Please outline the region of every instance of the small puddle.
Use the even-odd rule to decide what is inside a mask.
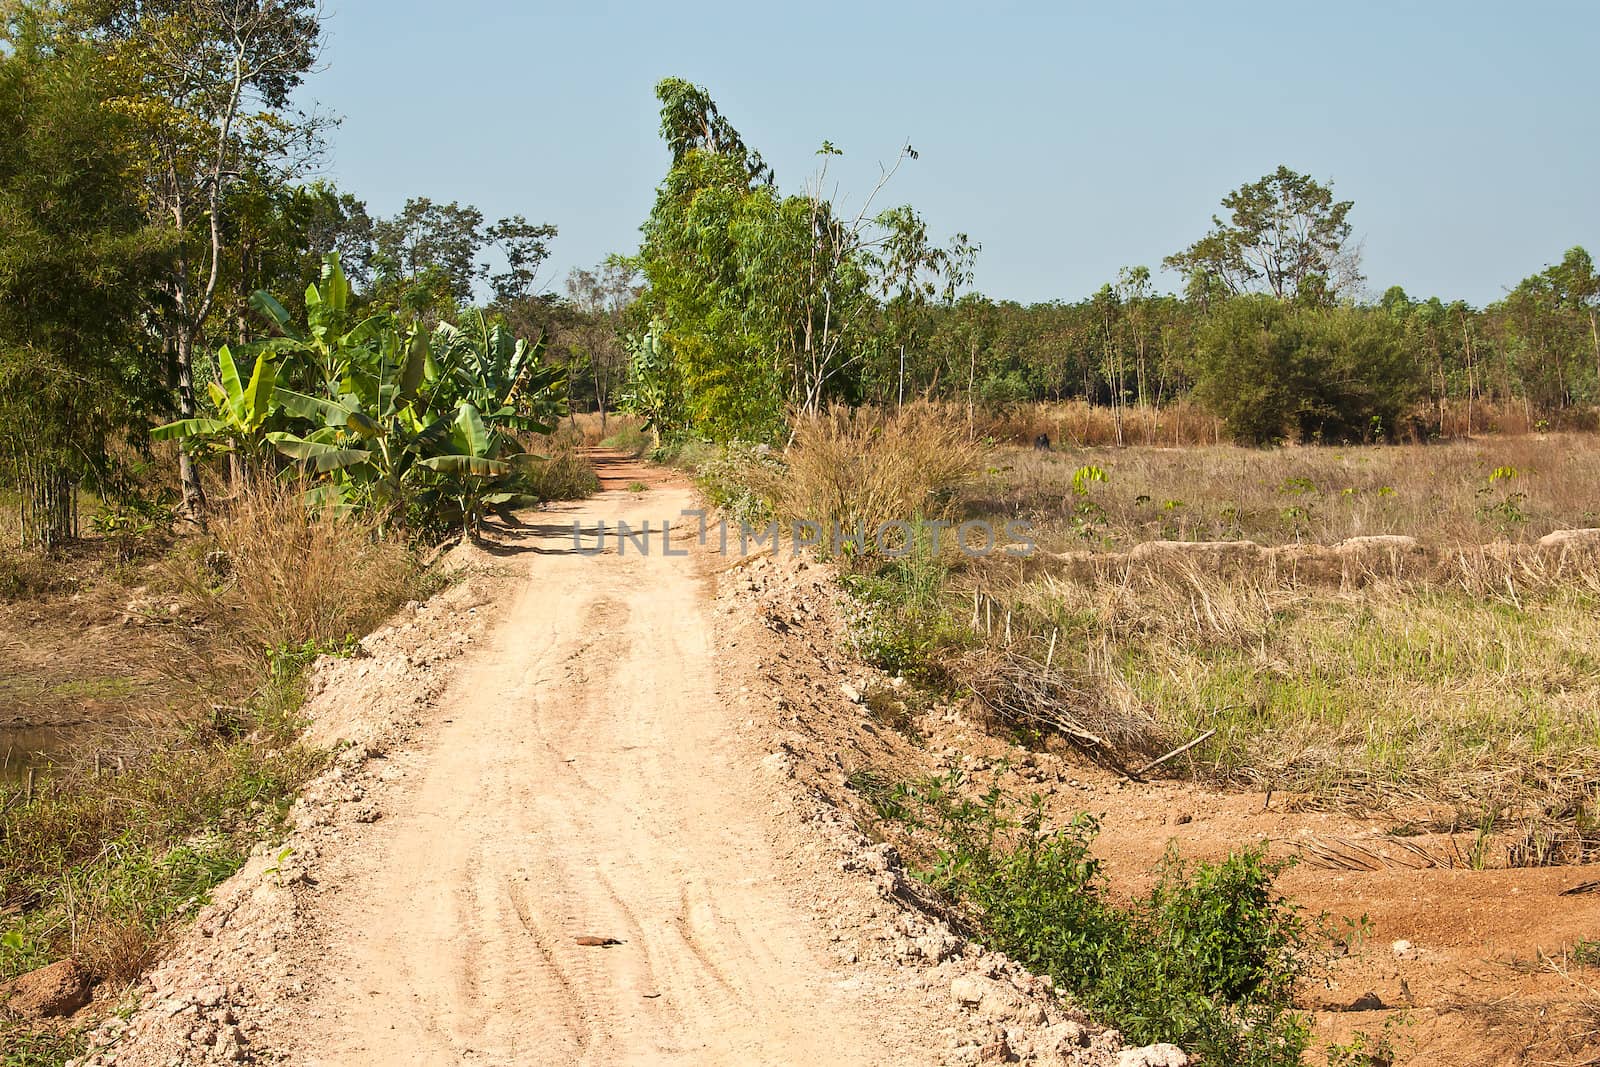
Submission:
[[[29,768],[37,770],[48,767],[72,743],[73,735],[83,732],[79,726],[26,726],[0,726],[0,782],[17,783],[24,780]]]

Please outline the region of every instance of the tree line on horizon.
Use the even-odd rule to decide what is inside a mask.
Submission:
[[[1351,201],[1336,200],[1332,186],[1284,166],[1227,194],[1209,232],[1162,262],[1187,280],[1183,293],[1156,292],[1149,266],[1130,266],[1084,299],[1026,304],[992,298],[971,288],[978,245],[962,232],[942,247],[931,240],[927,221],[910,205],[883,208],[877,203],[897,168],[917,155],[906,145],[854,214],[840,214],[821,192],[835,146],[824,141],[818,173],[786,197],[758,153],[748,147],[703,88],[669,78],[658,86],[664,138],[673,159],[632,264],[646,284],[630,316],[634,332],[632,376],[644,410],[667,432],[762,439],[779,434],[789,414],[832,402],[895,406],[915,397],[993,407],[1037,401],[1081,400],[1113,409],[1156,411],[1182,397],[1201,401],[1242,442],[1377,440],[1441,434],[1449,407],[1463,406],[1470,433],[1474,409],[1520,405],[1532,425],[1594,429],[1600,394],[1600,277],[1587,250],[1577,247],[1485,308],[1389,288],[1377,302],[1364,301],[1359,245],[1351,240]]]
[[[1182,294],[1157,293],[1147,266],[1129,267],[1084,299],[1024,305],[973,290],[978,243],[962,233],[940,244],[915,208],[888,202],[895,173],[918,155],[905,144],[852,211],[825,195],[835,145],[822,143],[816,172],[790,193],[703,88],[669,77],[656,88],[669,164],[636,251],[569,274],[558,293],[542,277],[558,227],[519,214],[491,221],[472,205],[415,195],[392,217],[376,217],[358,197],[325,181],[306,181],[337,123],[295,107],[294,92],[316,67],[323,30],[312,0],[5,0],[0,3],[0,486],[61,500],[64,486],[84,485],[104,495],[132,491],[155,425],[216,415],[210,395],[223,374],[217,350],[231,345],[242,378],[291,322],[307,322],[309,286],[327,281],[325,255],[336,252],[351,283],[351,314],[381,312],[398,332],[460,322],[468,314],[541,346],[538,357],[562,372],[575,407],[640,412],[664,434],[780,441],[792,416],[838,403],[894,405],[923,397],[988,407],[1077,398],[1121,412],[1191,397],[1213,409],[1240,441],[1385,439],[1451,403],[1518,404],[1551,426],[1591,426],[1600,392],[1600,279],[1582,247],[1485,308],[1390,290],[1376,303],[1359,302],[1360,251],[1350,240],[1350,202],[1286,167],[1228,194],[1209,232],[1165,261],[1189,280]],[[194,453],[183,451],[180,484],[185,507],[204,506]],[[260,292],[278,294],[285,319],[262,314]]]

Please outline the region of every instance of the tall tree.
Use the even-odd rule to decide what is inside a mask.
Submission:
[[[315,0],[86,0],[63,7],[68,26],[99,44],[123,92],[122,108],[140,122],[147,204],[152,219],[171,224],[184,238],[166,283],[162,321],[172,359],[178,407],[185,418],[195,415],[194,359],[219,296],[229,248],[229,192],[248,174],[276,169],[300,153],[316,151],[323,122],[292,110],[291,95],[315,64],[322,29]],[[198,475],[186,454],[180,460],[184,502],[192,512],[205,503]]]
[[[675,166],[684,162],[691,152],[701,152],[736,160],[752,183],[775,184],[775,176],[757,152],[747,146],[738,131],[721,113],[715,102],[704,88],[677,78],[666,78],[658,83],[655,91],[661,106],[661,134],[671,153],[671,163]]]
[[[1331,182],[1324,184],[1281,165],[1274,173],[1240,187],[1222,199],[1229,219],[1213,216],[1213,230],[1185,250],[1165,258],[1164,264],[1189,276],[1192,291],[1203,292],[1218,283],[1233,295],[1264,290],[1279,299],[1323,304],[1358,287],[1363,280],[1359,270],[1359,247],[1351,243],[1351,226],[1347,218],[1354,201],[1335,201]]]
[[[452,320],[459,308],[473,302],[478,283],[488,280],[496,303],[504,306],[533,298],[538,269],[549,256],[549,243],[558,233],[554,224],[530,224],[522,214],[501,219],[489,226],[479,208],[457,202],[437,203],[426,197],[409,198],[397,216],[377,221],[373,227],[374,250],[373,263],[377,277],[377,297],[400,305],[413,316],[431,322]],[[505,262],[505,270],[491,274],[491,267],[480,257],[491,244],[499,250]]]
[[[495,302],[501,305],[533,297],[540,267],[549,256],[549,242],[557,236],[557,227],[551,223],[533,224],[520,214],[499,220],[485,232],[486,240],[500,250],[505,262],[505,270],[489,275]]]
[[[170,264],[177,234],[145,219],[138,186],[131,178],[134,132],[128,117],[106,104],[106,71],[95,53],[69,38],[57,37],[28,10],[11,10],[3,27],[7,49],[0,52],[0,475],[24,492],[24,541],[44,548],[73,533],[73,484],[85,473],[103,473],[107,438],[122,431],[137,437],[161,398],[151,387],[152,344],[142,321],[157,282]]]
[[[374,226],[375,257],[379,296],[395,301],[416,316],[436,321],[453,319],[456,308],[471,301],[475,284],[486,272],[478,257],[486,242],[483,213],[475,207],[454,202],[439,204],[426,197],[409,198],[396,216],[377,221]]]
[[[606,429],[609,411],[629,361],[624,335],[626,312],[640,294],[636,271],[625,258],[613,256],[593,270],[573,269],[567,278],[566,287],[569,301],[582,319],[568,331],[568,346],[580,356],[590,375],[600,416],[602,434]]]

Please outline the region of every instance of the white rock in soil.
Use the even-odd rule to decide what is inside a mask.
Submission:
[[[1172,1044],[1163,1043],[1120,1052],[1118,1056],[1117,1067],[1188,1067],[1191,1061],[1187,1054],[1179,1047]]]

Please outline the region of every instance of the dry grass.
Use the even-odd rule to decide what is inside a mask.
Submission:
[[[896,416],[864,410],[839,410],[798,423],[781,472],[774,472],[764,490],[780,518],[816,523],[825,531],[866,531],[869,536],[887,523],[946,518],[953,512],[956,490],[970,481],[981,467],[982,451],[968,439],[966,427],[938,410],[918,406]]]
[[[1331,544],[1356,535],[1401,534],[1441,546],[1472,546],[1500,540],[1527,542],[1557,529],[1600,526],[1600,438],[1587,435],[1549,435],[1417,445],[1342,448],[1294,447],[1263,451],[1223,445],[1189,449],[1092,449],[1051,453],[1001,451],[991,459],[988,478],[970,491],[965,505],[974,512],[1026,516],[1042,529],[1049,547],[1125,547],[1147,540],[1255,540],[1264,544],[1304,542]],[[1087,499],[1074,492],[1073,473],[1085,464],[1102,468],[1107,479],[1089,486]]]
[[[1222,422],[1191,401],[1180,400],[1160,408],[1128,407],[1121,414],[1121,438],[1114,409],[1077,400],[1051,403],[1025,404],[1010,408],[977,412],[974,422],[975,435],[998,442],[1030,446],[1040,434],[1048,436],[1053,446],[1078,448],[1099,446],[1138,445],[1174,447],[1219,444],[1229,439]],[[965,419],[964,408],[958,416],[953,406],[950,415]]]
[[[568,422],[556,428],[550,435],[532,435],[522,443],[530,452],[546,458],[529,474],[533,492],[542,501],[556,501],[582,499],[598,491],[599,483],[592,465],[583,454],[583,449],[588,446],[588,434],[585,429]]]
[[[413,587],[416,570],[414,558],[403,544],[379,538],[375,522],[308,512],[298,487],[270,480],[253,487],[211,523],[211,549],[193,547],[173,576],[213,617],[224,618],[244,648],[265,652],[315,643],[336,643],[365,633],[382,620]]]
[[[1364,580],[1331,586],[1263,568],[1237,568],[1225,574],[1182,558],[1136,568],[1123,562],[1018,578],[991,572],[983,584],[999,605],[985,614],[983,651],[972,655],[967,676],[987,705],[1009,711],[1006,721],[1062,719],[1110,742],[1100,754],[1115,762],[1215,730],[1215,736],[1167,768],[1205,778],[1301,792],[1328,800],[1373,805],[1416,800],[1467,813],[1468,822],[1487,812],[1527,822],[1522,862],[1576,861],[1600,852],[1592,822],[1600,807],[1593,785],[1600,763],[1600,663],[1594,653],[1594,618],[1600,607],[1600,557],[1591,551],[1544,558],[1482,553],[1461,556],[1444,572],[1408,581],[1374,572]]]
[[[578,413],[566,424],[575,427],[582,437],[581,444],[585,447],[601,447],[612,448],[640,456],[655,446],[654,436],[643,428],[645,421],[642,417],[625,413],[609,412],[603,424],[598,413]]]
[[[1216,733],[1159,772],[1296,792],[1318,802],[1363,806],[1427,803],[1453,824],[1493,823],[1512,864],[1600,859],[1600,658],[1595,652],[1600,602],[1600,547],[1540,548],[1534,542],[1554,530],[1600,526],[1600,439],[1579,435],[1533,435],[1429,445],[1253,450],[1224,446],[993,452],[986,471],[952,502],[959,518],[1030,518],[1045,555],[1030,561],[932,559],[893,562],[850,580],[869,610],[858,644],[886,668],[970,695],[999,729],[1061,736],[1113,766],[1136,766],[1211,729]],[[788,498],[827,516],[855,512],[831,502],[877,497],[865,463],[874,442],[860,433],[812,428],[821,441]],[[1133,548],[1153,540],[1257,541],[1232,554]],[[1317,547],[1378,534],[1410,535],[1418,546]],[[1086,465],[1102,469],[1105,481],[1073,476]]]

